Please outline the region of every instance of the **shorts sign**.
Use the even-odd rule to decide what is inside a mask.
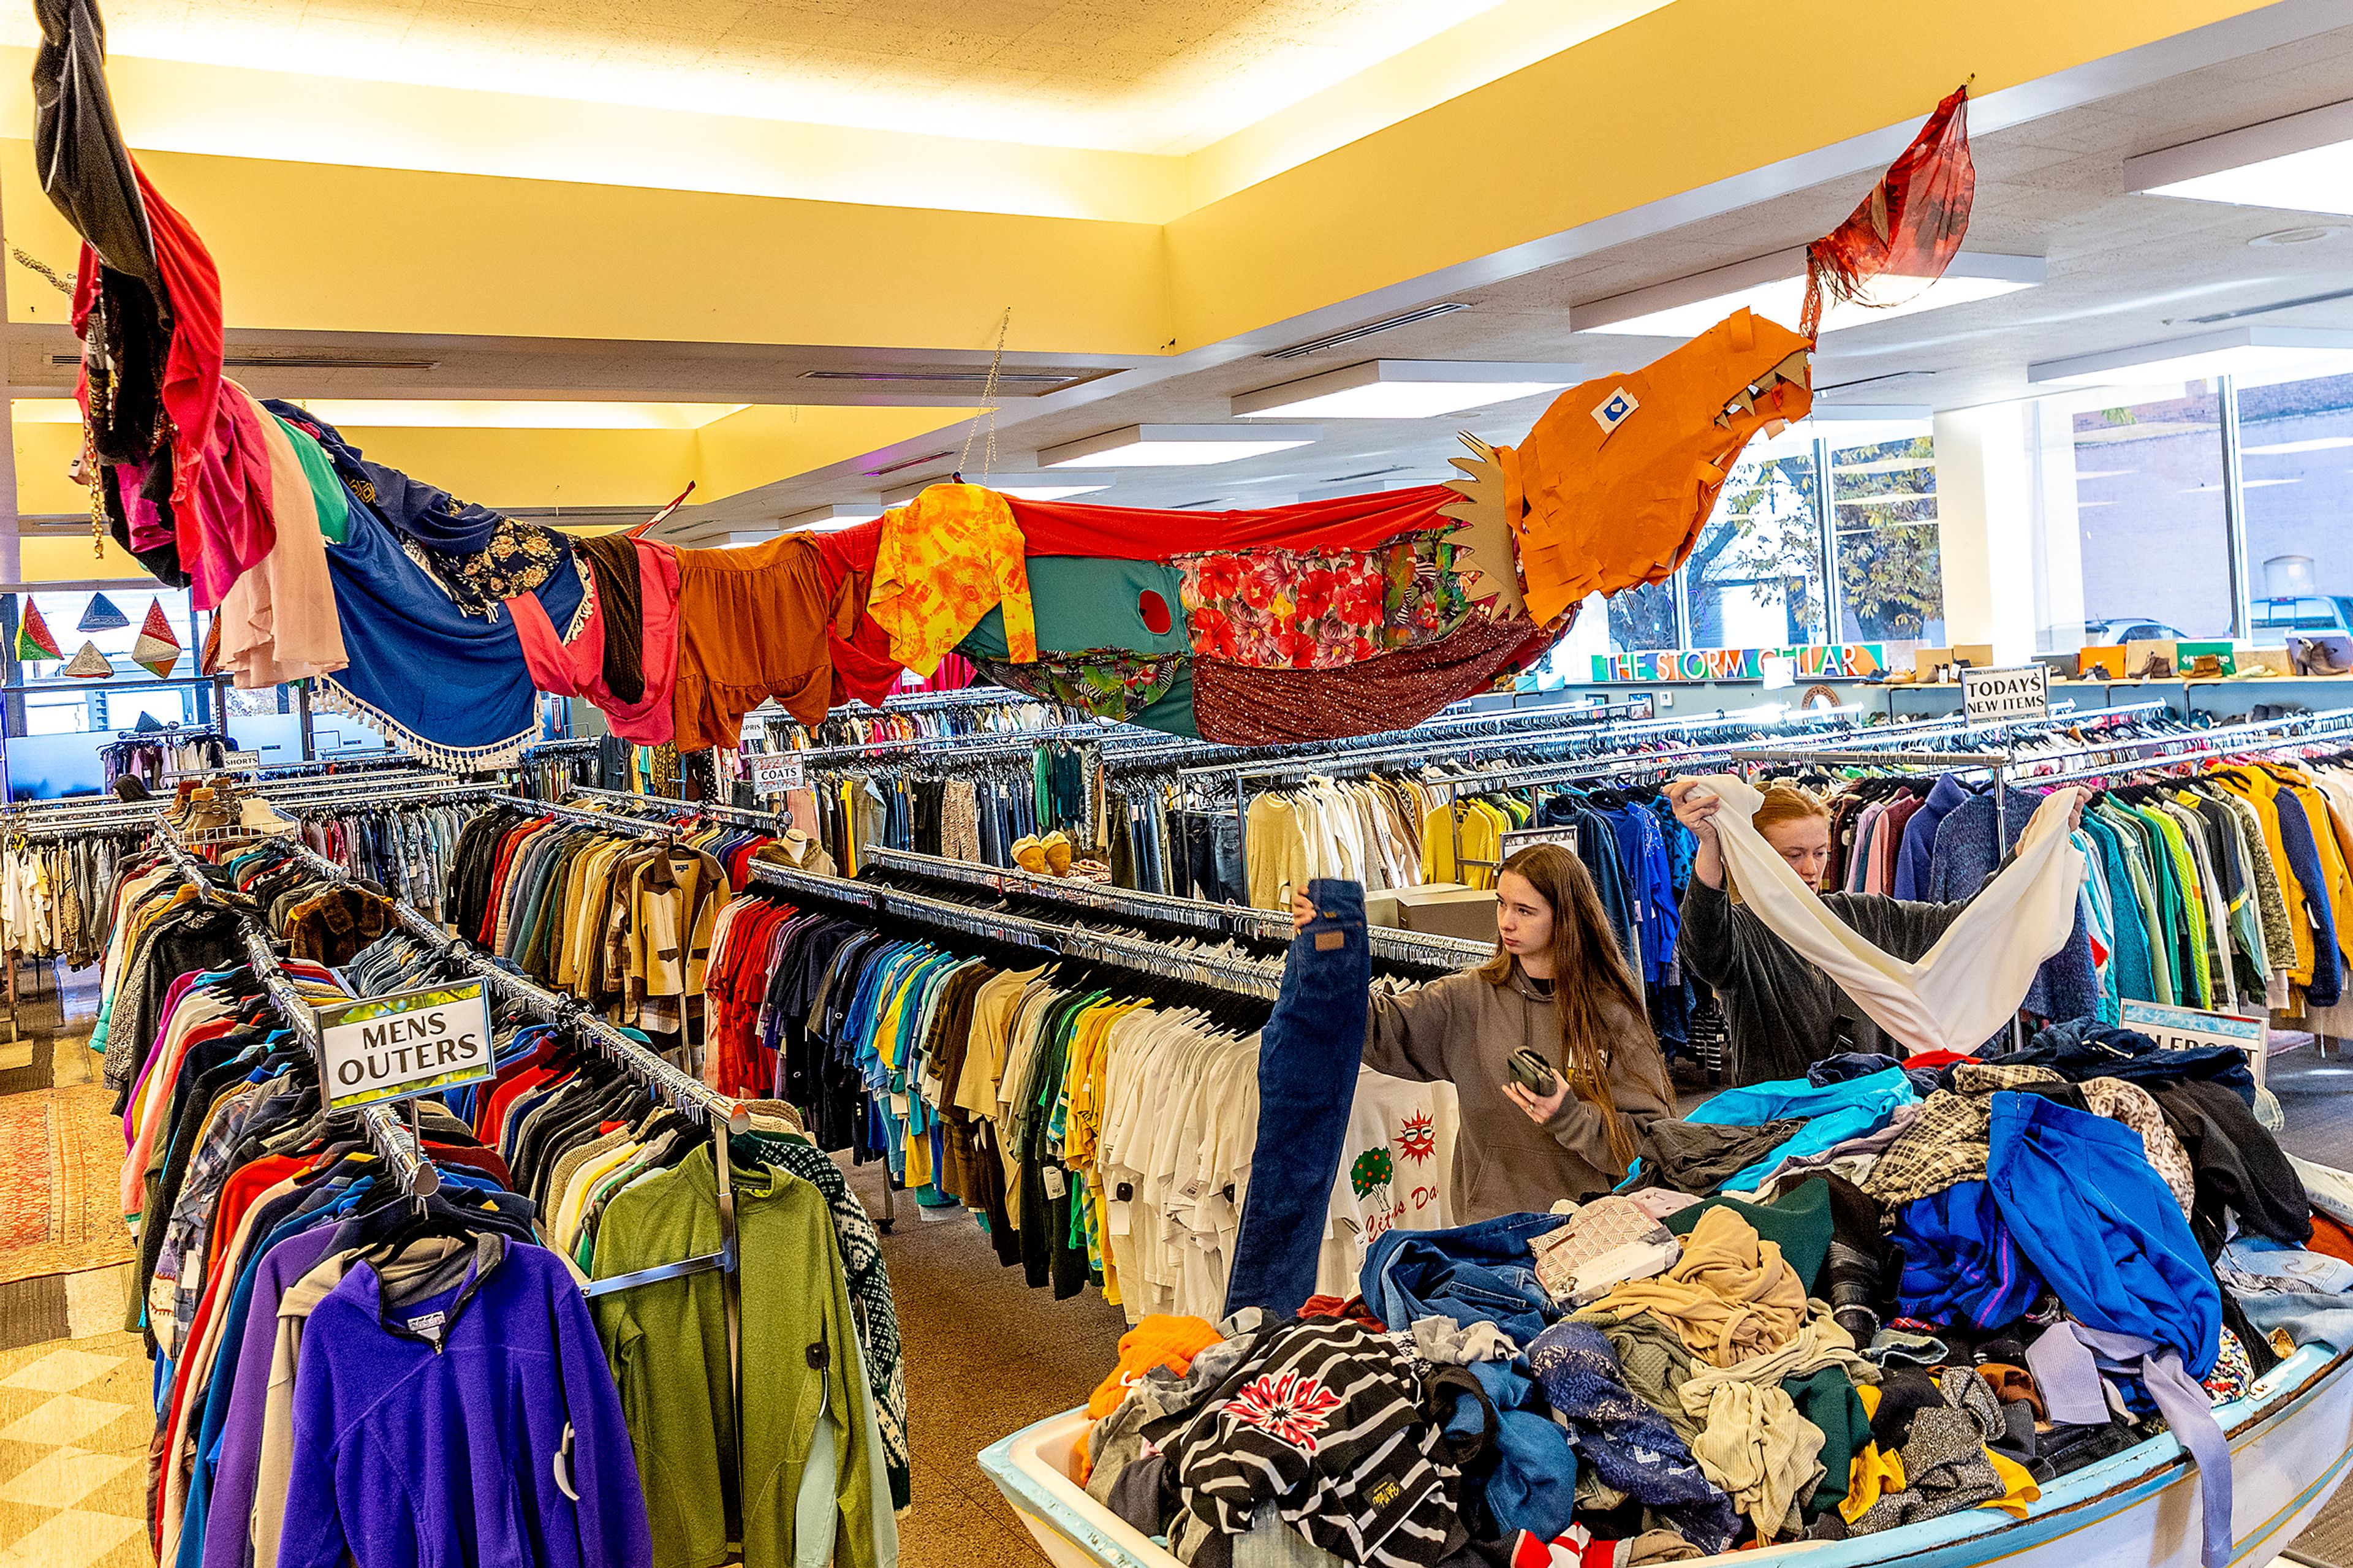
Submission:
[[[803,759],[791,753],[749,753],[744,756],[748,777],[756,796],[766,798],[805,786],[806,772]]]
[[[2048,716],[2048,666],[2036,664],[2009,668],[1964,668],[1961,671],[1966,718],[1972,722],[1996,722],[2040,719]]]
[[[491,1079],[493,1067],[489,1010],[480,979],[321,1007],[322,1067],[331,1106],[339,1110],[398,1100]]]
[[[2149,1037],[2164,1048],[2179,1049],[2229,1046],[2251,1054],[2260,1065],[2267,1050],[2267,1019],[2263,1017],[2189,1009],[2126,998],[2120,1007],[2120,1024]]]

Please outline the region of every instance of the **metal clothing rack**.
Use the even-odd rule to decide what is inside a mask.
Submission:
[[[2353,728],[2353,707],[2158,738],[2136,743],[2088,748],[2082,753],[2149,752],[2153,747],[2194,742],[2185,749],[2126,757],[2053,773],[2027,775],[2021,782],[2035,785],[2055,784],[2108,776],[2120,773],[2159,769],[2178,763],[2205,761],[2239,753],[2276,750],[2313,743]]]
[[[866,864],[884,871],[894,870],[997,891],[1008,896],[1033,897],[1117,916],[1188,925],[1206,931],[1286,942],[1293,936],[1293,921],[1288,912],[1206,901],[1061,879],[880,847],[871,847],[860,853]],[[1452,970],[1492,958],[1490,945],[1460,938],[1381,927],[1368,927],[1368,950],[1374,958]]]
[[[200,900],[230,911],[238,921],[249,967],[273,1005],[310,1051],[320,1070],[320,1089],[322,1110],[328,1100],[320,1026],[315,1012],[283,969],[268,939],[249,916],[223,898],[204,873],[205,863],[191,852],[159,812],[151,816],[155,840]],[[420,1203],[439,1189],[438,1173],[423,1152],[422,1136],[413,1120],[406,1129],[389,1107],[378,1104],[361,1108],[356,1118],[406,1196]]]
[[[695,802],[569,784],[564,791],[566,797],[581,796],[613,802],[618,807],[644,806],[677,815],[713,816],[775,834],[781,831],[780,813],[706,801]]]
[[[2059,773],[2034,773],[2022,778],[2023,784],[2070,784],[2077,779],[2098,779],[2107,774],[2222,756],[2233,751],[2274,751],[2282,746],[2299,746],[2353,727],[2353,709],[2329,709],[2322,713],[2294,713],[2286,718],[2265,718],[2241,725],[2218,725],[2211,730],[2186,730],[2180,734],[2159,734],[2139,742],[2119,742],[2112,746],[2089,746],[2055,756],[2109,756],[2116,752],[2114,763],[2093,763]]]
[[[1230,954],[1190,952],[1151,939],[1060,924],[871,883],[847,881],[755,859],[750,867],[752,881],[803,897],[829,900],[1062,956],[1098,961],[1145,973],[1202,984],[1271,1000],[1281,991],[1282,963]]]
[[[394,919],[405,933],[452,961],[544,1022],[573,1032],[588,1040],[654,1091],[712,1130],[718,1178],[722,1243],[721,1251],[593,1281],[585,1289],[589,1298],[715,1269],[729,1274],[730,1342],[735,1338],[736,1309],[733,1279],[737,1268],[737,1239],[727,1135],[750,1130],[750,1114],[741,1102],[721,1095],[590,1012],[580,1000],[554,992],[509,970],[400,900],[388,900]],[[347,870],[303,846],[290,845],[298,858],[323,877],[346,883],[352,879]]]

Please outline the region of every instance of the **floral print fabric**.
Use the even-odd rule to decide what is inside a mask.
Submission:
[[[1303,552],[1274,549],[1208,552],[1176,557],[1191,644],[1196,655],[1249,668],[1308,669],[1342,668],[1381,653],[1438,641],[1460,626],[1470,606],[1445,530],[1407,535],[1370,551]]]
[[[1034,663],[1020,665],[992,659],[977,660],[980,670],[991,682],[1039,698],[1079,709],[1092,717],[1125,721],[1134,718],[1167,695],[1183,671],[1185,656],[1156,656],[1113,650],[1076,655],[1043,655]]]

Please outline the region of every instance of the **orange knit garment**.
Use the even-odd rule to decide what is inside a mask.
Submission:
[[[1774,420],[1799,420],[1811,410],[1809,384],[1774,374],[1778,366],[1812,345],[1794,331],[1744,310],[1641,371],[1588,382],[1556,398],[1520,447],[1498,447],[1530,615],[1542,626],[1597,591],[1604,595],[1666,578],[1688,557],[1737,456],[1752,435]],[[1622,391],[1632,407],[1610,423],[1596,416]]]
[[[1210,1322],[1197,1317],[1150,1313],[1120,1339],[1118,1364],[1092,1393],[1087,1406],[1090,1422],[1100,1422],[1118,1407],[1131,1387],[1155,1367],[1166,1367],[1182,1376],[1195,1355],[1223,1340]],[[1091,1464],[1086,1440],[1088,1434],[1082,1434],[1077,1450],[1082,1483]]]

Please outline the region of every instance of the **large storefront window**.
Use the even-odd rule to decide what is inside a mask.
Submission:
[[[1840,641],[1943,641],[1944,630],[1939,531],[1933,440],[1924,422],[1918,432],[1874,428],[1841,437],[1834,425],[1826,442],[1831,479],[1831,508],[1840,609]]]
[[[1824,419],[1796,426],[1775,437],[1752,441],[1726,482],[1686,564],[1673,580],[1618,595],[1609,602],[1609,642],[1612,653],[1680,647],[1771,647],[1839,641],[1940,640],[1944,631],[1932,432],[1927,420],[1847,422]],[[1825,562],[1835,562],[1836,581],[1826,593]],[[1823,472],[1831,476],[1831,494],[1822,495]]]
[[[2106,388],[2042,399],[2033,426],[2039,494],[2038,647],[2051,652],[2152,638],[2230,638],[2235,619],[2223,455],[2221,396],[2215,382],[2155,388]]]
[[[2240,468],[2250,596],[2249,637],[2258,644],[2281,647],[2291,633],[2353,632],[2353,374],[2237,388]]]
[[[1821,641],[1825,620],[1822,598],[1819,483],[1814,443],[1801,436],[1787,435],[1771,443],[1753,443],[1729,478],[1684,569],[1691,626],[1690,646],[1697,647],[1769,647]]]
[[[1613,653],[1682,647],[1672,582],[1661,582],[1620,592],[1608,599],[1609,646]]]

